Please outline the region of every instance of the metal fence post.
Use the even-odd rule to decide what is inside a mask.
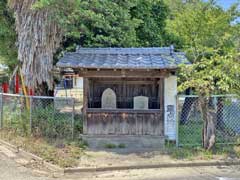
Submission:
[[[32,96],[30,96],[30,117],[29,115],[30,121],[30,125],[29,129],[30,131],[30,135],[32,132],[32,107],[33,109],[32,104]]]
[[[3,93],[1,93],[0,98],[0,109],[1,113],[0,122],[0,129],[4,128],[3,127],[3,103],[4,105],[3,101],[4,97],[3,99]]]
[[[178,109],[179,111],[178,102],[179,104],[178,100],[179,98],[177,94],[176,97],[176,147],[179,147],[179,114]]]
[[[75,117],[75,101],[73,97],[72,100],[72,139],[74,139],[74,131]]]
[[[57,99],[54,95],[53,100],[53,112],[52,117],[54,121],[55,119],[55,114],[56,108],[55,110],[56,106],[55,107],[56,103],[56,99]]]

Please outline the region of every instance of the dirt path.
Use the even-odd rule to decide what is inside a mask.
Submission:
[[[240,166],[216,167],[205,167],[183,168],[174,168],[152,169],[130,170],[121,171],[101,172],[89,173],[71,174],[67,174],[64,176],[57,176],[44,170],[40,167],[36,165],[29,166],[29,162],[27,160],[16,157],[14,153],[8,152],[8,149],[4,149],[3,146],[0,150],[0,180],[63,180],[162,180],[200,180],[240,180]]]
[[[116,171],[110,172],[101,172],[89,174],[85,173],[86,174],[81,174],[69,175],[65,176],[65,180],[72,180],[76,179],[87,180],[240,180],[240,166],[236,166],[232,167],[212,167],[178,168],[155,169],[139,170]]]
[[[56,178],[47,177],[49,176],[48,172],[37,170],[39,169],[33,169],[28,167],[24,167],[24,160],[21,162],[17,163],[9,157],[6,156],[1,153],[0,154],[0,180],[52,180]],[[21,164],[22,163],[22,166]]]
[[[124,166],[153,165],[160,164],[177,163],[192,162],[190,163],[199,162],[207,162],[219,160],[220,161],[225,159],[227,158],[222,155],[212,155],[212,159],[200,157],[197,156],[191,159],[186,159],[188,158],[182,159],[177,159],[173,158],[169,155],[163,150],[159,149],[160,150],[152,149],[131,149],[127,148],[122,149],[116,148],[117,149],[112,149],[94,150],[96,151],[87,149],[84,152],[85,155],[80,158],[79,163],[79,167],[105,167]]]

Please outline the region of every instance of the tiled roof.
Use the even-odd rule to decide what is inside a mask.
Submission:
[[[94,68],[115,69],[175,69],[180,64],[189,64],[184,53],[178,52],[173,52],[169,47],[165,47],[161,48],[155,47],[157,48],[80,48],[75,52],[65,53],[65,55],[61,58],[57,64],[58,67],[69,68]]]

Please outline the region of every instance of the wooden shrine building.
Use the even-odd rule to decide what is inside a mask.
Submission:
[[[164,48],[81,48],[76,50],[76,52],[67,53],[58,61],[57,66],[61,68],[72,68],[75,73],[83,78],[83,87],[84,91],[83,102],[83,133],[82,137],[89,141],[89,145],[96,146],[104,143],[123,143],[128,146],[151,147],[157,147],[162,146],[165,138],[176,140],[176,104],[177,86],[176,71],[179,64],[188,63],[184,54],[179,52],[174,52],[173,48],[166,47]]]

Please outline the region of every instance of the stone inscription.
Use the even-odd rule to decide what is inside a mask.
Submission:
[[[175,128],[175,120],[174,116],[175,114],[174,109],[174,105],[168,105],[167,108],[167,131],[169,131]]]

